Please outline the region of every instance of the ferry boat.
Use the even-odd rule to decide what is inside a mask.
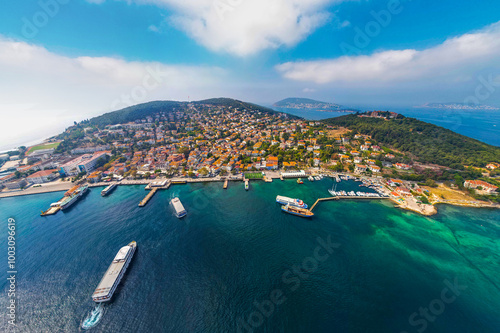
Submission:
[[[135,241],[133,241],[126,246],[122,247],[117,254],[97,287],[92,296],[93,301],[97,303],[101,303],[110,301],[129,265],[135,252],[137,245]]]
[[[103,196],[103,197],[108,195],[109,194],[117,187],[117,183],[114,183],[110,185],[101,191],[101,196]]]
[[[298,178],[297,183],[299,184],[303,184],[303,182],[301,178]]]
[[[180,198],[173,198],[170,203],[173,207],[175,212],[175,216],[180,219],[181,218],[185,217],[187,214],[187,212],[179,199]]]
[[[285,205],[281,207],[282,211],[283,211],[290,214],[295,215],[300,217],[309,218],[313,217],[315,215],[309,210],[305,209],[296,207],[289,205]]]
[[[309,206],[302,201],[303,200],[297,199],[293,199],[288,197],[280,196],[278,195],[276,198],[276,202],[281,204],[284,205],[289,205],[301,208],[307,209],[308,207]]]
[[[61,211],[62,210],[64,210],[68,208],[81,198],[87,191],[88,189],[88,185],[84,185],[79,187],[72,193],[72,194],[64,199],[60,204]]]

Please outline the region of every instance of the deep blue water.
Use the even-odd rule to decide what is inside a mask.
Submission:
[[[242,183],[231,183],[228,190],[223,190],[221,183],[177,186],[157,194],[145,208],[136,207],[146,193],[142,187],[119,187],[109,197],[101,198],[99,189],[93,189],[71,209],[49,217],[39,217],[40,211],[61,197],[62,193],[0,199],[0,266],[4,278],[7,270],[6,238],[8,217],[15,217],[17,228],[18,332],[78,332],[82,321],[94,306],[90,296],[119,248],[133,240],[138,241],[138,251],[112,303],[106,305],[102,320],[91,332],[238,332],[248,332],[249,321],[256,325],[255,332],[416,332],[426,323],[426,332],[498,332],[500,325],[500,243],[499,210],[469,209],[441,206],[438,216],[427,218],[394,208],[390,202],[360,201],[323,202],[315,210],[316,215],[311,221],[282,213],[274,198],[279,194],[303,199],[310,205],[319,197],[329,196],[327,190],[334,183],[329,178],[322,181],[299,185],[293,180],[273,183],[251,182],[249,192],[245,191]],[[445,294],[452,301],[429,320],[410,325],[409,317],[421,307],[437,306],[448,281],[467,287],[459,295]],[[188,217],[180,221],[174,217],[168,203],[173,196],[179,196],[188,211]],[[7,307],[6,280],[1,278],[0,309]],[[319,245],[318,238],[337,244],[328,255]],[[254,302],[265,305],[266,316],[256,313]],[[343,182],[339,189],[360,189],[356,184]],[[2,314],[0,332],[7,329],[6,317]],[[302,265],[310,271],[294,271],[294,265]],[[279,299],[273,310],[266,301]],[[315,254],[320,254],[323,261],[310,261]]]
[[[368,108],[359,107],[357,108],[364,111],[371,110],[387,110],[392,111],[446,128],[458,133],[484,142],[496,146],[500,146],[500,111],[486,110],[448,110],[424,108],[412,108],[378,107]],[[276,108],[276,110],[289,113],[310,120],[318,120],[341,116],[348,113],[326,112],[317,111]]]

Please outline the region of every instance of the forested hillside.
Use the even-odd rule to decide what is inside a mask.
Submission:
[[[447,129],[412,118],[407,118],[401,115],[396,119],[382,119],[362,117],[355,115],[349,115],[325,120],[325,123],[337,126],[346,127],[360,134],[371,135],[374,140],[385,145],[404,152],[408,152],[415,156],[421,163],[432,163],[457,169],[463,169],[463,165],[482,167],[491,162],[500,161],[500,147],[492,146],[456,133]]]

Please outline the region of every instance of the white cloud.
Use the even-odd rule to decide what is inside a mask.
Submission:
[[[112,110],[152,100],[187,100],[189,95],[196,99],[223,95],[224,88],[231,84],[226,71],[215,67],[170,65],[154,62],[130,62],[119,58],[103,57],[66,57],[50,52],[44,48],[0,37],[0,71],[2,75],[0,82],[0,149],[20,143],[40,138],[57,132],[74,121],[88,118]]]
[[[423,50],[408,49],[404,50],[391,50],[379,52],[366,56],[346,56],[329,60],[294,62],[288,62],[275,67],[285,78],[299,81],[314,82],[319,84],[332,83],[375,85],[382,83],[387,84],[396,84],[402,82],[413,82],[431,79],[435,82],[442,80],[449,83],[468,80],[477,71],[492,66],[500,66],[499,58],[500,54],[500,22],[481,30],[450,39],[437,46]]]
[[[251,55],[267,49],[275,49],[283,46],[288,47],[294,46],[303,40],[318,28],[327,22],[331,15],[325,8],[329,5],[343,0],[123,0],[128,2],[145,3],[151,3],[171,9],[175,12],[168,20],[175,26],[186,33],[200,44],[213,51],[220,52],[227,52],[239,56]]]

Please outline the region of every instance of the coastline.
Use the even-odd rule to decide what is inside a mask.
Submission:
[[[386,199],[389,200],[394,204],[394,208],[398,208],[416,213],[428,217],[438,214],[438,209],[437,205],[448,205],[460,207],[477,208],[488,208],[499,209],[500,205],[483,202],[459,202],[443,200],[432,200],[432,204],[420,204],[413,198],[405,198],[402,202],[400,198],[395,198],[390,196]],[[45,184],[40,187],[29,187],[29,189],[4,192],[0,192],[0,199],[6,198],[67,191],[72,188],[75,184],[71,182],[59,182],[52,184]],[[179,177],[169,178],[162,178],[151,180],[123,180],[116,185],[120,186],[135,186],[142,185],[146,186],[154,182],[169,180],[172,184],[201,183],[224,182],[227,178],[218,176],[213,178],[200,178],[196,179]],[[108,182],[99,182],[101,183],[88,184],[90,188],[105,187],[111,184]],[[380,179],[350,174],[349,175],[370,181],[376,184]],[[280,176],[278,172],[266,172],[266,177],[279,180]],[[242,181],[242,176],[234,176],[227,180],[231,181]],[[335,178],[330,172],[313,171],[312,173],[327,173],[329,177]],[[389,194],[391,190],[384,186],[383,189]]]

